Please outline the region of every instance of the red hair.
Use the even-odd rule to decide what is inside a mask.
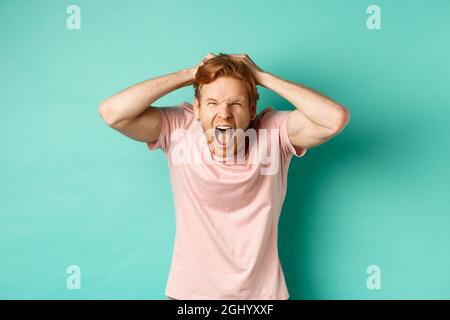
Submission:
[[[236,61],[228,54],[219,53],[219,55],[208,60],[201,66],[198,69],[195,76],[193,84],[195,91],[195,97],[200,100],[200,93],[202,85],[211,83],[220,77],[230,77],[244,81],[246,86],[250,108],[255,107],[256,109],[256,103],[259,98],[259,95],[256,86],[256,81],[250,69],[242,62]]]

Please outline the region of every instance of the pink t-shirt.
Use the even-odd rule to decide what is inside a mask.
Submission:
[[[154,142],[147,143],[149,150],[162,149],[167,157],[176,214],[176,233],[171,266],[165,293],[172,298],[189,300],[196,299],[288,299],[289,295],[278,253],[278,222],[286,192],[288,167],[292,156],[302,157],[307,149],[295,148],[289,141],[286,124],[289,111],[278,111],[269,106],[263,110],[251,124],[251,128],[257,133],[244,154],[244,163],[230,163],[230,158],[222,158],[211,153],[199,121],[195,119],[192,105],[186,101],[174,107],[160,107],[162,118],[162,129],[159,138]]]

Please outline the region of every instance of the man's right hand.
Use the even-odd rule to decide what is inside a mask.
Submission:
[[[206,61],[217,56],[217,55],[212,53],[208,53],[198,64],[190,69],[192,75],[192,79],[195,79],[195,76],[199,67],[203,65]]]

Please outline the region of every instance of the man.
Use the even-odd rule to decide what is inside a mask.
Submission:
[[[150,150],[161,148],[168,159],[176,212],[176,235],[171,267],[166,289],[166,296],[176,299],[288,299],[289,296],[278,254],[277,241],[278,222],[286,192],[287,172],[292,155],[302,157],[308,148],[320,145],[340,133],[349,121],[349,111],[336,102],[308,88],[282,79],[260,69],[247,54],[217,55],[209,53],[197,66],[136,84],[103,101],[98,111],[110,127],[133,139],[145,142]],[[258,95],[256,84],[271,89],[297,108],[292,111],[278,111],[269,106],[256,116]],[[187,85],[193,85],[195,89],[193,105],[185,102],[173,107],[155,107],[150,105],[165,94]]]

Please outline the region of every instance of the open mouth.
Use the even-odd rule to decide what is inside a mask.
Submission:
[[[216,140],[220,145],[225,146],[229,145],[230,142],[232,138],[234,130],[231,126],[222,126],[220,125],[215,128],[215,134]]]

